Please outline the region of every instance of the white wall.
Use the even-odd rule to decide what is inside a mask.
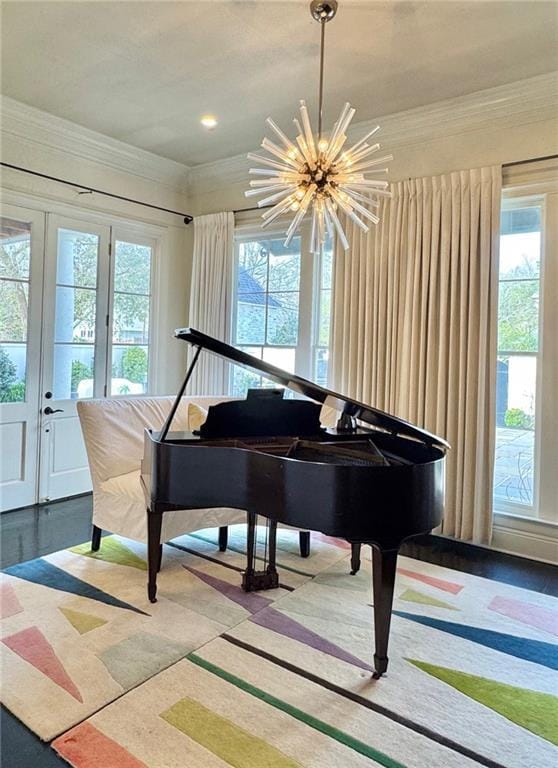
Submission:
[[[189,203],[186,191],[188,169],[184,166],[129,146],[4,97],[2,101],[1,161],[173,210],[189,212]],[[94,194],[79,194],[76,189],[10,169],[2,168],[1,182],[2,198],[6,201],[46,211],[60,210],[77,218],[85,218],[89,215],[101,215],[111,219],[152,225],[159,228],[163,239],[160,252],[158,332],[154,342],[157,353],[158,379],[158,394],[175,393],[184,372],[185,358],[184,346],[172,337],[173,329],[187,325],[193,225],[186,227],[180,217]]]

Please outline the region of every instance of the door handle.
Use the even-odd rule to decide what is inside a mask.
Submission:
[[[51,415],[59,412],[63,412],[63,409],[53,409],[49,406],[47,406],[46,408],[45,406],[43,413],[46,415]]]

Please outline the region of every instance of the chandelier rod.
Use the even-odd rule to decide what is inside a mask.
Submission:
[[[324,71],[325,27],[327,19],[320,19],[321,31],[320,62],[319,87],[319,96],[318,119],[318,142],[322,137],[323,101]]]

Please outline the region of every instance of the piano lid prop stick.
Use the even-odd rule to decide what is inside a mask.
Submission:
[[[159,439],[163,443],[167,436],[168,432],[186,388],[198,359],[202,349],[202,347],[198,346],[194,355],[194,357],[187,371],[185,378],[161,431]]]

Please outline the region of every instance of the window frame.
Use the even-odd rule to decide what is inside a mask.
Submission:
[[[502,211],[533,206],[541,206],[541,243],[539,289],[538,351],[530,354],[536,357],[537,363],[535,398],[535,414],[533,500],[532,506],[493,498],[493,510],[496,522],[506,520],[508,525],[520,524],[522,520],[558,526],[558,511],[555,460],[558,450],[558,409],[555,392],[558,375],[558,349],[557,334],[552,330],[558,327],[558,180],[550,179],[519,186],[513,185],[503,187],[502,194]],[[496,311],[496,322],[498,325],[498,305]],[[498,356],[498,347],[496,342],[496,356]]]
[[[317,256],[310,251],[311,221],[305,221],[297,234],[300,238],[300,271],[298,325],[298,342],[295,348],[295,374],[313,380],[315,372],[315,357],[319,339],[318,335],[319,305],[321,278],[321,254]],[[261,219],[235,225],[231,307],[230,320],[230,343],[234,346],[235,340],[238,301],[237,297],[239,250],[242,243],[266,239],[285,239],[285,225],[279,220],[275,227],[268,230],[261,230]],[[229,384],[229,393],[233,393],[233,384],[234,368],[230,365]],[[287,348],[286,345],[263,344],[259,345],[244,344],[243,347],[251,346]]]

